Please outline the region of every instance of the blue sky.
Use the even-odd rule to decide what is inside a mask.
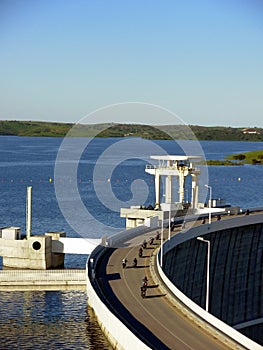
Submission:
[[[0,119],[37,120],[76,122],[94,110],[111,104],[135,101],[156,104],[175,112],[186,124],[200,125],[253,126],[263,127],[263,2],[259,0],[201,0],[197,1],[157,0],[62,0],[0,0]],[[153,118],[152,124],[171,123],[164,119],[160,121]],[[122,121],[132,122],[130,115]],[[98,118],[95,122],[103,121]]]

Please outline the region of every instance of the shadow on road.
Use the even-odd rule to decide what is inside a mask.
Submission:
[[[166,296],[166,294],[158,294],[154,295],[147,295],[146,294],[145,299],[155,298],[158,298]]]
[[[113,280],[117,280],[121,278],[119,273],[115,273],[111,274],[107,274],[106,277],[108,281]]]
[[[135,267],[131,265],[132,266],[126,266],[126,269],[136,269],[147,268],[148,267],[149,269],[149,265],[137,265],[137,267]]]
[[[159,287],[159,284],[155,284],[157,285],[149,285],[148,284],[147,289],[151,288],[155,288]]]

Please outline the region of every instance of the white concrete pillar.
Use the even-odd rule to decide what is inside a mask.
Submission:
[[[194,210],[195,206],[195,190],[196,186],[195,175],[192,174],[191,177],[192,175],[192,187],[191,202],[191,206]]]
[[[180,169],[179,170],[179,191],[178,189],[179,197],[179,203],[184,203],[184,189],[185,191],[184,186],[185,182],[184,171]]]
[[[27,239],[29,239],[31,234],[32,216],[32,186],[28,186],[27,189],[27,202],[26,209],[26,233]]]
[[[196,209],[198,205],[199,199],[199,194],[198,177],[194,174],[192,174],[192,201],[191,205],[193,209]]]
[[[155,174],[155,187],[156,201],[155,205],[158,209],[160,206],[160,175],[157,171]]]
[[[171,204],[172,202],[172,177],[173,176],[170,175],[166,176],[166,180],[165,197],[165,203],[167,203]]]
[[[199,201],[199,191],[198,178],[196,182],[195,195],[195,209],[197,209]]]

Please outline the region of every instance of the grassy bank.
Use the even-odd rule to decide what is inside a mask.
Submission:
[[[208,160],[207,162],[206,160],[206,165],[213,166],[232,166],[243,165],[243,163],[241,162],[232,161],[228,160]]]
[[[259,164],[263,164],[263,150],[258,150],[260,151],[243,152],[245,153],[229,155],[226,159],[222,160],[210,160],[206,161],[206,165],[215,166],[235,166],[247,164],[251,164],[255,165]]]
[[[237,161],[242,163],[243,164],[263,164],[263,150],[258,150],[260,151],[243,152],[245,153],[240,154],[230,155],[228,158],[227,156],[227,160],[232,161]]]

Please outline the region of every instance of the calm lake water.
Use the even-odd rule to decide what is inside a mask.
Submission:
[[[0,141],[0,184],[1,188],[0,205],[0,226],[19,226],[25,234],[25,203],[27,186],[33,186],[33,209],[32,228],[33,234],[42,234],[48,231],[65,231],[68,237],[76,237],[80,234],[72,226],[69,218],[65,218],[61,212],[60,206],[66,207],[77,216],[78,194],[70,191],[75,180],[82,201],[88,210],[89,217],[77,217],[88,237],[100,237],[104,235],[98,223],[102,223],[109,228],[123,229],[125,225],[124,219],[120,218],[118,205],[125,207],[126,201],[132,198],[131,186],[136,182],[140,184],[139,178],[148,186],[148,193],[144,203],[133,203],[149,205],[154,203],[154,179],[144,171],[149,156],[156,153],[155,147],[147,149],[141,139],[136,139],[137,147],[132,158],[133,148],[125,149],[124,144],[120,144],[122,152],[122,161],[117,146],[123,139],[95,139],[87,146],[79,159],[67,159],[70,149],[63,149],[62,138],[6,137],[1,136]],[[87,306],[87,295],[81,292],[14,292],[6,293],[0,292],[0,349],[110,349],[91,311]],[[247,165],[228,167],[208,167],[208,181],[213,189],[213,198],[224,198],[229,204],[238,205],[242,208],[263,207],[263,165]],[[239,153],[255,150],[263,150],[263,143],[202,141],[201,145],[206,159],[224,159],[228,154]],[[54,170],[58,151],[61,145],[65,164],[72,160],[72,164],[77,162],[76,179],[72,178],[72,174],[67,171],[54,183]],[[115,210],[104,202],[98,196],[98,188],[104,188],[106,182],[110,185],[116,206]],[[155,141],[155,145],[171,154],[183,154],[182,148],[173,141]],[[68,255],[65,262],[66,268],[73,267],[84,268],[87,256]],[[56,186],[64,186],[67,190],[62,202],[58,204],[56,197]],[[102,158],[103,162],[95,178],[94,171]],[[195,145],[188,141],[186,147],[195,150]],[[105,173],[110,175],[105,181]]]
[[[108,349],[112,349],[103,335],[99,326],[91,309],[87,307],[87,297],[85,292],[74,291],[56,292],[0,292],[0,350],[23,349]]]

